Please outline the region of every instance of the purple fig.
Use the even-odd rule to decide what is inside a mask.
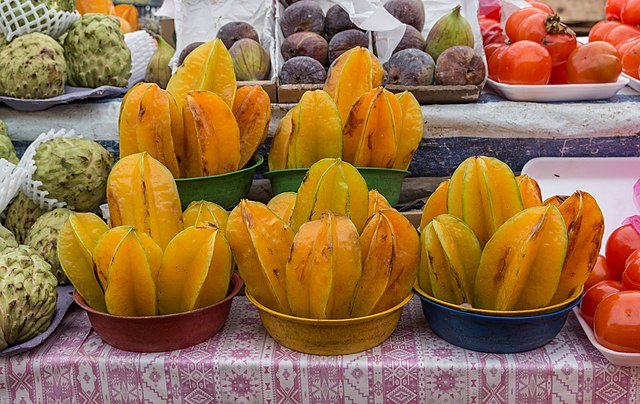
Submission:
[[[204,44],[204,42],[195,42],[188,44],[181,52],[179,56],[178,65],[182,65],[187,56],[199,46]]]
[[[436,84],[443,85],[479,85],[484,81],[486,73],[486,68],[483,58],[471,48],[466,46],[457,46],[448,49],[441,54],[436,63],[435,74],[435,78]]]
[[[322,35],[324,32],[324,14],[320,6],[311,0],[303,0],[295,3],[285,9],[280,25],[284,36],[287,37],[298,32],[312,32]]]
[[[344,31],[352,29],[358,29],[358,27],[351,21],[348,13],[339,5],[335,4],[328,10],[325,19],[325,31],[328,36],[332,37],[338,33]]]
[[[394,50],[394,54],[398,52],[405,49],[410,49],[412,48],[417,49],[424,50],[425,44],[424,38],[420,32],[410,25],[406,25],[405,33],[400,42]]]
[[[332,38],[329,44],[329,60],[331,64],[342,54],[348,50],[358,46],[368,48],[369,44],[369,40],[366,34],[361,31],[352,29],[340,32]]]
[[[427,36],[426,45],[426,52],[433,57],[436,61],[442,52],[454,46],[465,46],[474,47],[474,37],[469,22],[460,14],[461,6],[458,5],[448,14],[440,18],[434,25]]]
[[[270,59],[268,54],[259,43],[251,39],[245,38],[235,42],[229,51],[233,62],[236,78],[240,81],[255,81],[267,79],[270,71]]]
[[[430,55],[420,50],[411,48],[403,50],[394,54],[384,65],[385,75],[385,84],[390,85],[417,86],[425,86],[433,84],[434,78],[435,63]]]
[[[293,57],[300,56],[306,56],[311,57],[317,60],[323,65],[327,63],[328,51],[329,46],[323,37],[313,32],[299,32],[289,36],[282,42],[281,51],[284,61],[286,61]]]
[[[281,84],[323,84],[326,79],[326,69],[316,60],[306,56],[297,56],[299,57],[294,57],[285,62],[281,69],[279,77]]]
[[[391,0],[384,4],[384,8],[392,15],[401,22],[412,26],[420,32],[423,30],[425,21],[425,12],[422,0]]]
[[[233,44],[241,39],[247,38],[259,42],[259,36],[253,27],[249,24],[245,22],[230,22],[221,27],[216,36],[221,39],[227,49],[231,48]]]

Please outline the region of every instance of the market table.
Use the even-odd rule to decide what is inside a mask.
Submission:
[[[640,402],[640,368],[624,368],[613,366],[590,344],[573,314],[557,338],[543,348],[521,354],[501,355],[473,352],[450,345],[431,332],[423,316],[418,299],[414,298],[406,308],[398,328],[390,338],[380,346],[359,354],[335,357],[321,357],[297,353],[278,345],[262,327],[257,312],[244,297],[236,297],[226,327],[215,337],[192,348],[165,353],[141,354],[126,352],[107,346],[92,330],[85,314],[77,306],[72,309],[54,335],[36,350],[10,358],[0,358],[0,402],[98,401],[113,402],[339,402],[343,397],[346,402],[389,402],[410,403],[441,402],[457,403],[592,402],[625,403]]]

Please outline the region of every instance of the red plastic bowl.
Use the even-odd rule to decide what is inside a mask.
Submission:
[[[234,273],[232,279],[232,289],[229,295],[223,300],[214,305],[189,312],[169,315],[138,317],[120,317],[97,311],[88,306],[79,294],[74,290],[74,298],[77,304],[87,312],[91,325],[98,335],[108,344],[121,350],[137,352],[163,352],[186,348],[200,343],[212,337],[222,329],[229,314],[233,297],[237,295],[244,283],[238,274]]]

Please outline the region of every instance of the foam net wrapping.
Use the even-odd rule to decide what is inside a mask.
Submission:
[[[124,34],[126,46],[131,50],[132,66],[131,76],[128,82],[128,87],[131,87],[137,83],[144,80],[149,63],[157,48],[157,41],[148,33],[142,30],[131,33]]]
[[[15,196],[26,179],[28,173],[23,168],[19,167],[5,159],[0,159],[0,213],[4,212],[4,211]]]
[[[57,39],[67,31],[70,26],[81,15],[76,11],[72,12],[62,11],[48,8],[45,4],[35,4],[28,0],[0,0],[0,31],[8,42],[16,37],[35,32],[39,32],[50,36]]]

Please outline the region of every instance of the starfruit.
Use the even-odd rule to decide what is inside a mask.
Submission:
[[[321,90],[309,91],[304,93],[299,103],[294,109],[291,118],[292,131],[290,137],[287,158],[287,168],[305,168],[324,158],[336,158],[341,157],[343,152],[342,135],[342,123],[335,103],[327,93]]]
[[[418,272],[420,252],[420,244],[417,231],[409,221],[404,216],[394,209],[382,209],[370,218],[360,236],[362,275],[358,283],[351,313],[351,317],[360,317],[381,312],[394,307],[400,303],[410,294]]]
[[[392,208],[388,202],[385,197],[376,190],[370,190],[368,200],[368,213],[367,217],[370,218],[376,214],[380,211],[384,209],[390,209]]]
[[[108,231],[108,227],[102,219],[91,213],[80,213],[72,212],[58,234],[57,245],[57,252],[61,267],[76,290],[90,307],[99,311],[106,312],[104,293],[94,273],[93,256],[93,251],[98,240],[102,234]]]
[[[228,292],[233,266],[231,250],[222,230],[209,224],[201,227],[188,227],[180,233],[170,242],[165,251],[157,282],[159,312],[163,314],[170,314],[190,311],[212,305],[224,299]]]
[[[582,191],[577,191],[560,205],[559,210],[563,217],[568,232],[568,243],[567,252],[559,284],[551,303],[560,303],[571,297],[575,291],[585,283],[596,263],[601,247],[605,225],[602,212],[596,200],[589,193]]]
[[[559,208],[561,206],[564,201],[568,199],[568,196],[555,195],[550,197],[543,201],[542,205],[552,205]]]
[[[227,225],[227,237],[241,276],[245,282],[248,293],[265,306],[280,313],[291,314],[288,302],[286,288],[286,274],[285,269],[293,241],[294,233],[284,221],[263,204],[246,200],[242,200],[231,213]]]
[[[147,83],[139,83],[126,93],[121,105],[119,120],[120,158],[136,153],[145,152],[165,165],[176,178],[180,177],[179,165],[184,159],[184,137],[182,116],[173,97],[155,84]]]
[[[197,177],[217,175],[232,172],[238,170],[241,159],[239,129],[232,111],[222,99],[214,93],[207,91],[195,91],[187,94],[183,114],[185,128],[184,132],[185,138],[185,158],[181,166],[181,171],[188,177]]]
[[[233,107],[236,90],[236,80],[233,63],[230,54],[220,39],[217,38],[198,47],[188,55],[169,81],[167,89],[174,97],[181,111],[186,101],[187,94],[192,91],[212,91],[222,98],[229,108]]]
[[[421,218],[420,228],[421,232],[436,216],[447,213],[447,197],[449,184],[450,180],[445,180],[439,184],[435,191],[430,195],[425,204]]]
[[[511,169],[504,163],[494,158],[481,156],[467,158],[455,171],[449,183],[447,195],[447,212],[461,219],[470,226],[483,247],[498,228],[505,222],[517,213],[523,210],[523,206],[517,182]]]
[[[128,4],[118,4],[112,9],[111,14],[122,18],[127,21],[131,28],[133,32],[139,30],[139,14],[137,9],[134,5]]]
[[[538,183],[534,179],[529,176],[525,174],[517,177],[518,185],[524,208],[526,209],[531,207],[538,206],[542,205],[542,197],[541,190]]]
[[[397,150],[395,159],[392,168],[403,170],[407,170],[420,144],[423,134],[424,122],[421,108],[419,103],[411,92],[405,90],[404,92],[395,94],[396,99],[399,100],[402,117],[399,123],[397,123]]]
[[[286,223],[290,223],[297,197],[297,194],[294,192],[285,192],[275,196],[268,202],[267,207],[271,210]]]
[[[425,227],[421,235],[421,264],[418,278],[420,287],[435,297],[444,301],[455,304],[467,303],[473,305],[476,276],[482,252],[480,244],[470,227],[458,218],[447,214],[443,214],[436,217]]]
[[[96,256],[110,255],[109,259],[94,259],[98,272],[107,274],[105,294],[105,304],[109,313],[118,316],[152,316],[157,314],[157,296],[156,285],[150,262],[144,247],[132,226],[114,228],[105,233],[95,247]],[[109,265],[104,269],[102,265]]]
[[[289,146],[293,129],[292,121],[292,117],[295,110],[295,107],[288,111],[280,121],[274,135],[269,152],[268,159],[268,165],[270,171],[287,169]]]
[[[291,228],[296,231],[306,222],[317,219],[327,211],[343,214],[349,217],[359,231],[364,227],[368,214],[368,191],[366,182],[356,168],[340,159],[323,159],[316,163],[310,168],[299,189],[291,220]]]
[[[527,209],[517,214],[501,226],[487,243],[483,251],[476,277],[474,297],[475,307],[494,310],[513,310],[542,308],[549,304],[558,287],[567,250],[567,232],[562,215],[555,206],[540,206]]]
[[[271,105],[269,96],[261,86],[246,86],[238,89],[235,98],[233,106],[233,113],[236,119],[239,129],[240,150],[241,156],[239,166],[240,168],[245,167],[257,150],[264,142],[267,136],[271,115]]]
[[[185,228],[193,226],[203,226],[209,223],[225,231],[229,215],[225,209],[215,203],[207,201],[194,201],[189,204],[187,208],[183,213],[183,220]]]
[[[398,149],[398,140],[400,125],[402,121],[402,112],[400,103],[394,95],[382,87],[378,87],[362,95],[354,105],[344,128],[344,145],[343,156],[344,160],[358,167],[371,167],[392,168],[395,161]]]
[[[357,227],[345,216],[328,211],[317,220],[304,223],[294,238],[290,257],[286,267],[286,287],[289,304],[294,316],[317,319],[340,319],[349,318],[352,308],[357,285],[362,273],[360,245]]]
[[[114,5],[112,0],[76,0],[76,8],[78,12],[82,15],[91,13],[112,14],[114,10]]]
[[[163,249],[173,237],[183,229],[182,218],[182,213],[178,191],[173,177],[167,168],[146,153],[139,153],[125,157],[115,164],[108,178],[107,185],[107,198],[110,214],[110,220],[112,227],[116,227],[126,225],[135,227],[137,231],[149,234],[154,241]]]
[[[354,47],[341,55],[337,58],[329,69],[327,79],[323,88],[335,101],[338,107],[339,113],[343,124],[345,124],[353,106],[360,97],[374,88],[382,85],[384,71],[379,61],[368,49],[361,47]]]

